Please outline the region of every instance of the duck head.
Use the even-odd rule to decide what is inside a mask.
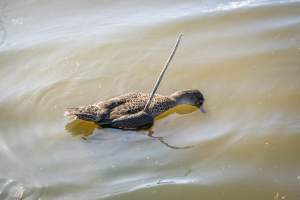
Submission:
[[[188,90],[178,91],[172,94],[170,97],[175,100],[178,105],[182,104],[186,104],[198,107],[201,111],[205,113],[203,106],[204,101],[205,101],[203,96],[201,92],[198,90],[194,89],[192,90]]]

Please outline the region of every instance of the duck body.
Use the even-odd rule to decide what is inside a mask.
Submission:
[[[74,117],[78,119],[94,122],[99,125],[103,128],[116,128],[130,130],[148,129],[153,125],[155,117],[164,112],[180,104],[188,104],[200,107],[203,103],[204,99],[200,91],[196,90],[186,90],[177,92],[169,96],[159,95],[161,94],[155,94],[147,110],[144,110],[146,104],[151,94],[146,93],[136,92],[132,92],[122,95],[115,97],[89,105],[76,108],[68,108],[65,112],[65,116],[69,116]]]

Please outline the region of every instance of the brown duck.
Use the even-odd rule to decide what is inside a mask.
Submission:
[[[115,128],[127,130],[133,130],[148,129],[153,125],[155,117],[164,112],[178,105],[186,104],[198,107],[204,112],[203,108],[204,98],[199,90],[185,90],[176,92],[168,96],[164,96],[159,94],[155,94],[161,80],[170,62],[174,56],[182,35],[180,35],[177,41],[174,49],[162,71],[151,94],[136,92],[129,93],[93,104],[76,108],[69,108],[65,110],[65,116],[74,117],[78,119],[94,122],[104,128]]]

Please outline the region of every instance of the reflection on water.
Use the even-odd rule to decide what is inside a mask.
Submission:
[[[81,120],[73,120],[65,126],[65,129],[73,135],[75,136],[82,135],[85,137],[89,136],[89,135],[93,134],[94,130],[99,127],[94,123],[93,122],[89,122]]]
[[[300,172],[299,148],[300,144],[300,59],[300,1],[255,0],[239,1],[210,0],[198,1],[99,1],[67,0],[63,1],[1,0],[0,8],[0,199],[41,199],[45,200],[76,199],[196,199],[252,199],[280,199],[299,200]],[[62,116],[65,108],[88,104],[132,91],[150,92],[165,60],[172,48],[174,41],[182,31],[185,36],[175,57],[160,86],[158,93],[165,95],[184,89],[198,89],[204,94],[206,115],[190,107],[172,109],[158,117],[150,135],[148,131],[135,132],[112,129],[100,129],[96,125],[77,120],[70,122]]]
[[[182,115],[184,114],[188,114],[193,112],[197,110],[198,110],[197,107],[192,106],[188,105],[179,105],[177,106],[173,108],[172,108],[156,117],[156,120],[160,120],[170,115],[175,113],[178,114]]]

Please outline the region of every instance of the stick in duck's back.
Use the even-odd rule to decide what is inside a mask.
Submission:
[[[153,98],[156,91],[157,90],[160,83],[169,65],[175,54],[180,42],[181,38],[183,35],[184,34],[180,34],[177,40],[174,48],[171,54],[166,63],[159,76],[152,91],[150,96],[143,110],[143,111],[147,112],[148,109]]]

